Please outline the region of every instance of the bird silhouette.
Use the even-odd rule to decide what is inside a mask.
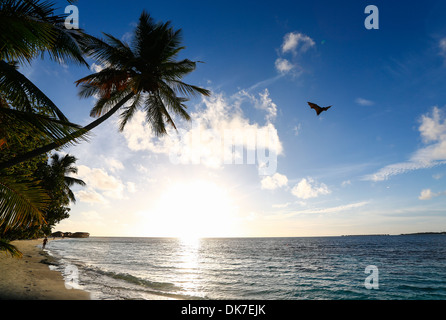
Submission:
[[[316,112],[318,116],[324,111],[326,111],[332,107],[332,106],[325,107],[321,107],[316,104],[309,102],[308,101],[309,106],[316,111]]]

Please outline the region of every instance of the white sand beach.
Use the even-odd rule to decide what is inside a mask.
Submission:
[[[49,268],[49,265],[41,262],[47,258],[44,253],[38,245],[43,242],[40,240],[23,240],[11,242],[23,253],[22,259],[13,258],[8,254],[0,253],[0,300],[90,300],[90,294],[85,291],[66,288],[62,274]]]

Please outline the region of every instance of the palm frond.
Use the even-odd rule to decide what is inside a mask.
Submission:
[[[3,239],[0,239],[0,252],[3,251],[6,253],[11,255],[11,257],[18,258],[22,258],[23,256],[22,252],[21,252],[13,245],[7,241]]]
[[[104,65],[108,65],[112,66],[116,69],[123,68],[128,61],[133,58],[133,53],[128,46],[118,39],[108,34],[104,33],[106,40],[103,40],[92,36],[85,38],[84,43],[84,50],[87,55]]]
[[[2,107],[4,108],[0,108],[0,123],[2,126],[3,136],[5,136],[7,141],[9,135],[14,134],[17,128],[21,128],[40,136],[47,141],[58,141],[61,145],[67,143],[75,144],[84,141],[88,141],[89,135],[87,131],[83,131],[83,128],[79,125],[68,122],[58,120],[44,115],[20,111]]]
[[[39,186],[37,182],[22,180],[24,181],[17,181],[17,177],[5,176],[0,176],[0,226],[5,227],[5,229],[21,226],[27,227],[36,224],[41,224],[45,222],[42,212],[48,204],[49,198],[45,191]]]
[[[78,39],[83,37],[83,30],[67,30],[64,25],[66,14],[56,15],[53,3],[49,1],[31,0],[22,1],[12,0],[2,0],[0,4],[0,59],[9,61],[13,60],[17,60],[21,62],[29,62],[39,54],[47,52],[52,59],[59,61],[71,61],[89,66],[83,57],[81,49],[77,42]]]
[[[158,136],[166,134],[167,130],[165,124],[166,123],[170,124],[174,129],[177,129],[173,120],[167,111],[163,101],[161,97],[157,94],[152,94],[147,97],[145,102],[146,120],[150,125],[154,133]]]
[[[38,106],[53,117],[63,121],[69,121],[62,112],[40,89],[21,73],[17,70],[15,66],[4,61],[0,61],[0,89],[3,99],[7,100],[12,105],[19,110],[29,112],[34,112],[33,107]]]
[[[187,107],[184,103],[189,99],[182,97],[178,97],[174,91],[170,86],[163,82],[162,81],[160,88],[160,95],[163,100],[167,106],[167,108],[175,114],[180,116],[183,120],[190,121],[190,115],[186,111]]]
[[[16,60],[30,62],[38,53],[43,48],[54,41],[57,35],[51,24],[42,22],[39,17],[46,16],[51,10],[51,6],[45,2],[38,5],[37,1],[23,1],[5,0],[0,3],[0,59],[5,60]]]
[[[130,90],[125,90],[127,91],[116,91],[109,96],[102,97],[98,99],[98,100],[92,109],[90,113],[91,118],[92,117],[99,117],[109,112],[113,107],[124,99],[127,99],[127,95],[130,94],[134,95],[133,94]]]
[[[104,69],[97,73],[89,75],[75,82],[77,86],[80,86],[79,95],[82,98],[88,98],[94,96],[105,97],[109,98],[113,92],[124,90],[129,86],[129,73],[125,70],[118,70],[114,68],[110,67]]]
[[[168,82],[168,83],[172,88],[175,92],[185,96],[197,96],[201,95],[208,96],[212,93],[208,90],[194,85],[187,84],[181,81],[177,80],[171,80],[166,82]]]
[[[128,106],[124,106],[124,110],[122,112],[120,116],[121,119],[119,129],[122,133],[126,125],[132,118],[137,110],[141,105],[142,101],[142,95],[143,94],[139,93],[135,96],[133,103],[132,104]]]

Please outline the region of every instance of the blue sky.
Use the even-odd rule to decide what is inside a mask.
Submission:
[[[80,26],[93,35],[106,32],[127,41],[143,8],[157,20],[172,21],[173,27],[183,29],[184,50],[181,57],[203,62],[185,81],[213,90],[211,98],[190,100],[189,107],[193,120],[180,126],[181,144],[175,132],[160,140],[155,138],[138,113],[124,133],[117,133],[116,117],[96,129],[90,143],[64,149],[78,158],[79,175],[89,186],[75,190],[78,201],[72,206],[71,217],[56,227],[64,231],[89,231],[92,235],[151,236],[309,236],[378,233],[396,234],[409,232],[446,230],[446,90],[446,24],[443,19],[446,8],[444,1],[425,1],[419,4],[404,4],[394,1],[172,1],[132,1],[131,6],[121,1],[88,1],[79,0]],[[74,123],[87,124],[94,100],[80,100],[73,82],[92,72],[87,67],[65,66],[39,60],[22,70],[47,93]],[[243,150],[242,164],[228,164],[222,131],[237,136],[257,135],[255,148],[244,142],[234,145],[234,152]],[[371,3],[379,9],[379,30],[366,30],[364,8]],[[258,174],[263,165],[257,156],[267,148],[271,161],[276,154],[277,166],[265,175]],[[307,105],[307,100],[333,108],[318,117]],[[179,164],[173,160],[172,149],[183,154]],[[247,155],[257,155],[255,163],[249,162]],[[100,67],[91,61],[92,69]],[[271,141],[264,139],[269,132]],[[67,4],[59,1],[61,9]]]

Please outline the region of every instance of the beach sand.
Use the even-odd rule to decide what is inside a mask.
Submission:
[[[22,259],[13,258],[8,254],[0,251],[0,300],[90,300],[90,294],[86,291],[71,289],[67,289],[62,275],[60,272],[50,269],[48,264],[41,262],[50,259],[37,245],[42,244],[42,240],[22,240],[12,242],[23,254]]]

